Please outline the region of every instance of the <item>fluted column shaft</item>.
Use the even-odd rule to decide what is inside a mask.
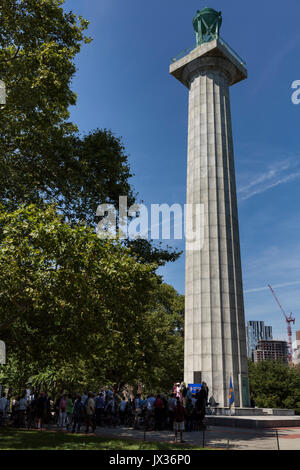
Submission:
[[[185,68],[189,83],[189,117],[188,140],[187,191],[187,204],[204,204],[204,242],[201,251],[186,251],[185,355],[185,382],[194,383],[194,372],[201,372],[202,381],[207,382],[210,392],[221,406],[228,406],[228,392],[230,377],[234,380],[235,406],[241,406],[241,375],[247,376],[247,361],[242,278],[240,252],[238,218],[229,89],[230,77],[230,63],[218,58],[202,58],[193,69]]]

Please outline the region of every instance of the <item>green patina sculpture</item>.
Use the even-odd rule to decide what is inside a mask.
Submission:
[[[205,7],[202,11],[198,10],[196,15],[193,20],[193,25],[196,35],[196,39],[197,47],[203,43],[208,42],[219,37],[219,32],[222,22],[222,13],[210,8]]]

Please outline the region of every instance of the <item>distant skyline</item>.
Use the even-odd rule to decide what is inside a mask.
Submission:
[[[277,0],[243,2],[214,0],[210,3],[192,0],[187,5],[177,0],[161,2],[157,0],[150,2],[111,0],[66,0],[65,8],[83,16],[91,22],[88,33],[93,39],[92,43],[84,46],[76,61],[78,70],[72,87],[78,95],[77,105],[71,109],[71,118],[83,133],[96,128],[110,128],[116,136],[122,137],[134,176],[132,183],[145,205],[185,203],[186,179],[188,91],[168,73],[170,58],[195,44],[192,21],[197,9],[210,6],[223,12],[221,36],[247,63],[249,78],[231,88],[232,119],[235,153],[246,320],[260,320],[273,327],[274,339],[287,339],[285,321],[267,286],[271,284],[275,288],[286,313],[293,312],[296,318],[293,337],[300,324],[300,151],[299,138],[300,106],[292,103],[292,83],[300,78],[299,62],[300,40],[299,22],[300,6],[298,0],[290,0],[286,8]],[[184,294],[184,254],[177,262],[169,264],[160,271],[165,281]],[[183,251],[184,243],[175,241],[168,243]]]

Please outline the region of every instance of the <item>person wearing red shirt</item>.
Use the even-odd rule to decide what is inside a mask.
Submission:
[[[174,418],[175,442],[177,442],[177,437],[179,431],[180,434],[180,442],[182,443],[184,442],[183,437],[184,426],[185,416],[185,409],[181,403],[179,397],[177,397],[177,402],[175,407],[174,405],[174,410],[173,414]]]

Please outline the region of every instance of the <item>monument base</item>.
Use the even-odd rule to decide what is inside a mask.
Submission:
[[[294,410],[288,409],[283,409],[261,408],[250,408],[232,407],[231,409],[228,407],[216,407],[212,408],[210,407],[206,409],[206,415],[219,416],[248,416],[246,417],[255,416],[294,416],[295,414]]]
[[[294,410],[282,409],[256,408],[214,408],[212,409],[208,408],[206,415],[206,422],[208,426],[217,426],[247,428],[271,428],[294,427],[300,426],[300,416],[295,416]]]

